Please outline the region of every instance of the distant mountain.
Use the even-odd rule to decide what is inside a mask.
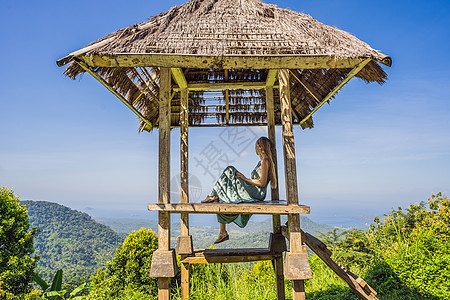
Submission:
[[[122,242],[123,238],[107,226],[98,223],[87,214],[69,208],[60,204],[43,201],[21,201],[27,208],[31,226],[40,228],[40,233],[34,238],[34,246],[36,253],[40,258],[37,267],[37,271],[42,278],[48,282],[51,281],[52,277],[58,269],[63,269],[64,274],[63,278],[65,282],[70,282],[83,277],[89,278],[100,266],[104,266],[106,262],[111,259],[118,244]]]
[[[95,217],[95,221],[99,223],[103,224],[109,227],[116,232],[122,237],[124,238],[130,233],[135,230],[139,230],[141,228],[147,228],[151,229],[157,233],[158,224],[157,220],[143,219],[119,218],[107,218]]]

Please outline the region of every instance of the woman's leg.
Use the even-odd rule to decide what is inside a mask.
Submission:
[[[212,203],[221,202],[228,203],[233,202],[232,199],[237,199],[238,197],[235,185],[236,176],[235,175],[237,171],[235,167],[231,166],[227,166],[224,170],[218,179],[214,186],[212,190],[206,198],[202,203]]]
[[[220,233],[218,234],[227,234],[226,229],[226,224],[220,224]]]
[[[220,243],[229,239],[229,236],[226,230],[226,224],[220,223],[220,230],[219,235],[217,239],[214,243],[215,244],[216,244]]]

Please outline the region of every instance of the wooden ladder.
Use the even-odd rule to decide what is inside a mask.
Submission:
[[[305,244],[325,262],[325,264],[333,270],[350,288],[355,293],[362,299],[373,300],[379,300],[376,296],[377,292],[371,287],[361,278],[344,267],[340,265],[331,259],[332,252],[327,247],[324,243],[317,238],[312,235],[301,230],[302,240]],[[286,226],[282,226],[282,232],[285,237],[289,240],[288,230]]]

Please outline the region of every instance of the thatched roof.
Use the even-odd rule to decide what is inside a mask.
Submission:
[[[377,62],[390,65],[392,60],[350,34],[335,27],[322,24],[308,15],[281,8],[254,0],[192,0],[182,5],[177,6],[144,22],[121,29],[98,40],[58,61],[58,66],[71,62],[64,73],[72,78],[85,71],[75,60],[82,60],[87,63],[125,98],[148,122],[141,122],[140,130],[151,130],[149,123],[157,127],[158,115],[158,65],[114,66],[114,57],[126,54],[186,55],[216,57],[237,56],[257,56],[328,57],[333,60],[352,59],[372,59],[356,76],[367,82],[383,83],[388,77]],[[211,118],[220,123],[264,123],[266,119],[264,90],[229,90],[229,120],[225,120],[224,103],[224,91],[209,92],[205,91],[190,93],[189,111],[190,115],[190,125],[194,126],[206,123]],[[294,122],[298,124],[303,121],[302,127],[312,127],[312,119],[304,120],[320,103],[320,96],[325,97],[348,75],[352,68],[338,67],[291,69],[291,94]],[[182,68],[188,82],[265,82],[268,73],[267,69],[244,68],[238,65],[234,68],[222,68],[206,64],[203,68]],[[172,106],[172,126],[179,126],[179,92],[173,95]],[[276,121],[279,125],[279,103],[275,92]],[[317,93],[315,98],[301,82],[302,80]],[[101,64],[101,57],[108,57],[113,63]]]

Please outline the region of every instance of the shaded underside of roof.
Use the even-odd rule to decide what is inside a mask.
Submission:
[[[368,45],[350,34],[335,27],[322,24],[308,15],[281,8],[254,0],[193,0],[151,18],[147,22],[139,23],[117,31],[98,40],[58,61],[59,65],[70,62],[64,73],[72,78],[86,71],[75,61],[79,58],[106,55],[111,56],[130,53],[135,54],[170,54],[219,56],[234,55],[257,55],[261,56],[284,55],[320,55],[338,59],[372,58],[355,76],[365,81],[382,83],[388,78],[378,62],[388,65],[392,62],[389,57],[373,49]],[[189,92],[189,126],[205,124],[250,123],[254,124],[266,122],[265,95],[264,89],[229,89],[231,90],[193,91]],[[158,125],[159,73],[159,66],[119,67],[94,66],[91,68],[116,90],[153,125],[148,127],[148,122],[141,122],[140,130],[150,130]],[[290,85],[293,119],[294,124],[301,124],[305,128],[314,126],[311,118],[305,119],[336,86],[351,72],[352,68],[326,68],[308,69],[291,69]],[[182,69],[188,83],[263,82],[267,79],[268,70],[246,69],[239,65],[234,68],[219,69],[206,66],[202,68],[186,68]],[[172,98],[172,126],[179,126],[180,92],[174,91]],[[275,89],[275,124],[280,124],[280,107],[277,89]],[[225,111],[225,102],[228,102],[228,115]],[[305,82],[309,89],[313,89],[314,93],[305,88]]]

